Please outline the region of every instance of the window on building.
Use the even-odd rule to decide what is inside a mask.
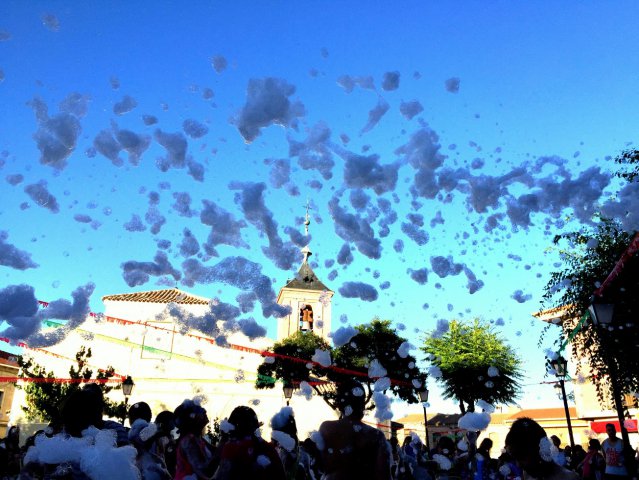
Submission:
[[[299,321],[301,326],[299,327],[301,331],[313,331],[313,310],[311,306],[307,304],[300,309],[300,317]]]

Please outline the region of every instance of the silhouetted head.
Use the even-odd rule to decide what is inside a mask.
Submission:
[[[445,455],[454,455],[456,448],[454,441],[450,437],[446,436],[441,436],[438,440],[437,446],[436,447],[439,453]]]
[[[175,414],[170,411],[161,411],[156,417],[155,422],[158,426],[159,431],[164,433],[168,433],[172,431],[175,427]]]
[[[506,437],[505,443],[508,451],[523,469],[533,477],[538,478],[545,475],[554,464],[550,455],[550,449],[551,441],[547,438],[545,430],[538,423],[531,419],[526,417],[517,419],[512,425]],[[542,454],[547,458],[542,458]]]
[[[128,418],[130,426],[138,419],[144,419],[147,423],[151,422],[152,414],[150,406],[145,402],[138,402],[130,406],[128,413]]]
[[[478,448],[479,451],[489,453],[493,445],[493,441],[489,438],[484,438],[481,442]]]
[[[209,420],[205,409],[192,400],[186,399],[174,410],[175,420],[175,424],[179,431],[180,435],[189,434],[201,435],[205,426],[208,424]]]
[[[101,428],[103,422],[102,417],[103,399],[100,391],[99,397],[93,390],[84,388],[73,392],[67,397],[62,406],[61,413],[64,429],[70,436],[80,437],[82,432],[90,426]]]
[[[599,451],[601,448],[601,444],[599,440],[595,438],[593,438],[589,440],[588,449],[590,450]]]
[[[254,435],[256,430],[259,428],[260,424],[256,414],[254,410],[247,406],[237,406],[232,412],[227,421],[234,426],[234,429],[229,432],[232,437],[239,439]]]
[[[363,418],[365,409],[365,391],[361,383],[353,380],[348,380],[337,384],[336,401],[338,408],[344,417],[355,420],[360,420]]]

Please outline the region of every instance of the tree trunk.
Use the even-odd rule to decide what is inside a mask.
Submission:
[[[460,399],[459,404],[462,415],[464,415],[466,413],[466,409],[463,400]]]

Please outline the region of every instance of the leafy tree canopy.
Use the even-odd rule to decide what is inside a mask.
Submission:
[[[560,250],[563,269],[552,273],[549,281],[546,286],[542,304],[543,308],[561,307],[562,342],[569,338],[573,344],[572,353],[576,359],[585,358],[588,363],[600,402],[606,400],[610,392],[607,386],[607,380],[612,368],[616,368],[618,374],[623,380],[621,384],[624,393],[636,391],[639,386],[639,359],[636,354],[639,343],[639,336],[637,329],[622,322],[603,331],[594,327],[591,321],[577,322],[587,312],[594,291],[607,277],[633,238],[633,234],[624,231],[619,224],[610,220],[603,219],[594,227],[556,236],[553,242]]]
[[[432,334],[426,337],[422,350],[426,353],[431,364],[441,370],[441,376],[436,380],[442,385],[444,398],[453,398],[458,401],[462,414],[475,409],[475,405],[478,400],[483,400],[489,403],[512,403],[519,396],[521,388],[520,381],[522,377],[519,358],[490,325],[476,319],[469,323],[456,320],[450,322],[448,331],[442,335]]]
[[[639,149],[631,149],[623,152],[615,158],[615,162],[622,166],[615,174],[617,177],[625,179],[632,183],[639,175]]]
[[[334,384],[354,379],[360,382],[365,387],[366,403],[368,408],[372,408],[372,396],[377,378],[369,378],[368,373],[373,360],[377,360],[386,371],[391,383],[389,390],[405,401],[412,403],[419,401],[416,390],[425,384],[426,375],[419,370],[414,357],[408,354],[404,338],[400,337],[392,327],[390,321],[375,319],[370,323],[355,327],[358,333],[345,345],[334,348],[321,338],[311,332],[299,332],[275,344],[271,350],[276,356],[266,358],[263,364],[258,367],[257,388],[274,388],[276,379],[286,384],[298,385],[303,381],[308,382],[314,390],[332,408],[336,410]],[[332,365],[326,368],[311,361],[317,350],[330,351]]]
[[[83,383],[91,382],[93,378],[93,370],[89,368],[88,362],[92,355],[91,349],[83,346],[76,354],[76,365],[71,366],[69,372],[69,378],[78,381],[74,382],[66,382],[54,381],[57,377],[52,371],[48,371],[42,366],[35,363],[33,359],[22,356],[18,357],[21,378],[41,379],[41,381],[31,381],[21,388],[25,389],[26,399],[26,405],[22,407],[27,419],[57,423],[61,422],[60,413],[62,404],[70,394],[81,388]],[[108,417],[121,418],[125,416],[126,406],[124,402],[115,402],[105,397],[105,413]],[[108,380],[114,376],[114,370],[111,366],[98,372],[94,380]],[[105,396],[109,391],[121,389],[121,385],[111,386],[104,382],[97,382]]]

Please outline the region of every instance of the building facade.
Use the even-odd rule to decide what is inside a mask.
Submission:
[[[210,310],[211,300],[174,288],[103,296],[104,314],[92,316],[56,345],[42,349],[26,349],[25,353],[33,357],[36,362],[64,378],[75,361],[75,354],[84,346],[92,349],[91,367],[95,369],[113,367],[118,380],[131,376],[135,383],[129,404],[143,400],[150,405],[154,415],[164,410],[174,410],[185,398],[197,398],[207,410],[210,419],[224,419],[237,405],[249,405],[255,410],[267,431],[270,418],[286,403],[280,383],[269,389],[256,389],[257,369],[264,359],[261,353],[273,345],[273,340],[265,337],[250,339],[240,331],[226,332],[223,340],[187,328],[168,313],[167,307],[177,308],[197,323]],[[331,300],[333,293],[316,276],[307,261],[311,251],[304,249],[304,260],[295,279],[288,282],[279,292],[278,303],[291,307],[291,314],[278,320],[278,341],[300,330],[312,331],[328,340],[331,326]],[[312,411],[314,415],[297,415],[300,438],[318,428],[323,420],[336,418],[334,411],[316,394],[309,399],[295,393],[290,402],[291,407]],[[10,423],[15,424],[25,423],[20,407],[24,400],[24,392],[19,391],[12,403]],[[109,393],[117,402],[124,399],[121,389]],[[48,328],[59,328],[62,323],[48,322]],[[9,395],[5,393],[5,401],[11,405]],[[15,378],[17,368],[10,373]]]

